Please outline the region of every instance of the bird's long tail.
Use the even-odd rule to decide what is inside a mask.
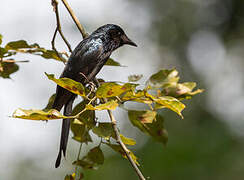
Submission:
[[[64,158],[66,154],[66,150],[68,141],[69,131],[71,120],[72,119],[63,119],[62,122],[62,129],[61,134],[60,147],[58,155],[56,161],[55,166],[56,168],[59,167],[61,161],[62,153],[63,151]],[[72,112],[72,108],[73,102],[75,98],[75,96],[72,96],[66,104],[65,103],[64,110],[64,115],[66,116],[70,116]]]

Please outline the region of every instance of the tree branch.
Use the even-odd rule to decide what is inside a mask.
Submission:
[[[125,144],[122,142],[119,131],[117,127],[117,122],[111,110],[107,110],[108,113],[112,124],[113,129],[115,133],[115,138],[118,144],[120,145],[129,161],[131,165],[134,169],[140,180],[146,180],[142,173],[136,164],[133,160],[130,154],[130,152],[127,148]],[[100,84],[99,81],[95,78],[96,83],[99,88]],[[107,98],[103,98],[103,99],[105,103],[108,102]]]
[[[82,35],[83,39],[89,36],[85,31],[84,27],[83,27],[76,16],[66,0],[62,0],[62,1],[64,5],[68,11],[70,15],[75,23],[78,29]]]
[[[52,0],[52,3],[53,9],[56,15],[56,20],[57,24],[53,37],[51,42],[53,50],[56,52],[59,57],[60,57],[58,52],[55,47],[55,40],[57,33],[58,31],[61,36],[63,40],[67,46],[70,52],[72,52],[72,51],[71,47],[69,43],[65,37],[61,29],[59,14],[58,7],[58,1],[56,0]]]
[[[136,164],[133,160],[130,154],[130,152],[122,141],[120,137],[120,134],[117,127],[117,123],[113,115],[111,110],[107,110],[111,121],[112,122],[112,126],[114,130],[115,134],[115,136],[117,143],[119,143],[129,161],[131,165],[134,169],[138,176],[140,180],[145,180],[145,178]]]

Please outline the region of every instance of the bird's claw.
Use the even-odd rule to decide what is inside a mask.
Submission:
[[[93,93],[95,92],[96,86],[92,81],[89,81],[87,85],[87,88],[90,90],[88,94],[87,93],[87,97],[88,97]]]

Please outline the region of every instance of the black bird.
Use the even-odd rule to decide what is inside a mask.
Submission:
[[[85,85],[90,82],[92,82],[97,74],[101,69],[107,61],[113,51],[125,44],[137,46],[134,42],[129,39],[125,33],[122,28],[117,25],[112,24],[108,24],[100,27],[96,30],[88,37],[81,41],[74,50],[71,55],[68,61],[60,78],[66,77],[72,79],[81,83]],[[72,105],[76,95],[65,89],[57,85],[56,96],[52,108],[60,111],[64,105],[64,115],[69,116],[72,111]],[[60,147],[57,159],[55,165],[56,168],[59,167],[61,160],[62,152],[65,157],[70,125],[71,119],[63,119],[62,126],[61,138],[60,143]]]

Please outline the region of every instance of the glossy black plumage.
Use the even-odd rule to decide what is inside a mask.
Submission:
[[[124,32],[119,26],[111,24],[107,24],[99,28],[95,31],[88,37],[79,43],[72,53],[68,61],[60,78],[65,77],[70,78],[76,81],[81,82],[84,86],[88,81],[92,81],[104,65],[110,56],[113,51],[118,48],[125,44],[135,46],[137,45],[127,37]],[[60,111],[64,105],[64,115],[70,115],[72,111],[72,105],[76,95],[66,90],[59,86],[57,86],[56,93],[56,97],[54,101],[53,108]],[[55,167],[57,168],[60,164],[62,153],[62,151],[65,156],[68,139],[70,124],[71,119],[64,119],[62,125],[62,129],[61,136],[59,153],[56,162]]]

